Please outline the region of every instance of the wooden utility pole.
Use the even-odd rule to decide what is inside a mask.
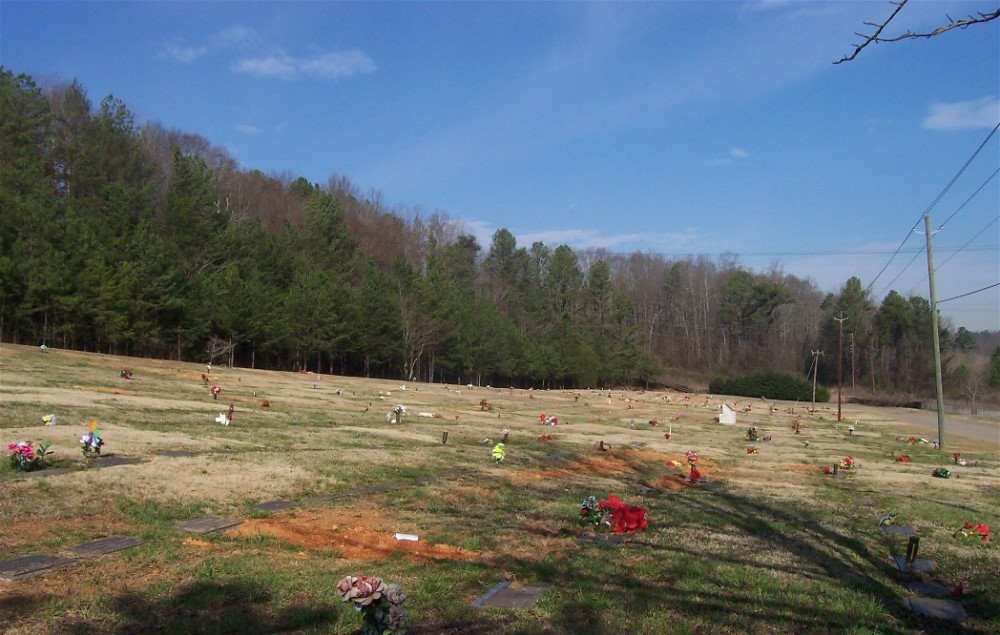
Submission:
[[[851,370],[852,390],[856,389],[856,382],[855,361],[856,355],[854,334],[853,331],[850,335],[850,350]]]
[[[941,360],[938,324],[938,315],[936,303],[935,283],[932,247],[932,237],[930,213],[924,215],[926,238],[929,288],[935,373],[938,428],[938,448],[945,449],[945,425]]]
[[[833,317],[839,324],[838,360],[838,395],[837,420],[841,422],[842,416],[841,406],[842,400],[841,395],[842,387],[843,335],[843,322],[847,320],[848,318],[844,316],[841,310],[841,317]]]
[[[824,352],[820,350],[812,350],[813,360],[813,379],[812,402],[812,411],[815,412],[816,393],[818,370],[818,362],[819,356],[823,356]]]

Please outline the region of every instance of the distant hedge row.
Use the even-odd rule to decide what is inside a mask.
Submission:
[[[723,394],[797,401],[812,401],[812,383],[785,373],[769,372],[759,372],[739,378],[729,379],[718,378],[710,382],[709,391],[714,394]],[[816,393],[816,402],[829,402],[830,395],[828,390],[817,386]]]

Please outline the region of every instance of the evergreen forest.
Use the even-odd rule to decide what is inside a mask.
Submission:
[[[819,382],[837,383],[836,351],[842,346],[845,384],[887,393],[933,393],[931,309],[927,300],[891,292],[877,306],[857,277],[847,278],[838,293],[822,293],[812,281],[786,274],[777,266],[759,273],[741,267],[737,256],[669,258],[651,253],[622,254],[542,244],[519,245],[510,230],[499,229],[486,246],[443,213],[403,207],[388,209],[377,191],[364,194],[346,178],[335,175],[322,185],[295,175],[270,175],[240,166],[226,150],[201,137],[149,122],[139,125],[125,103],[110,95],[94,105],[79,82],[41,87],[30,77],[0,68],[0,341],[105,353],[352,375],[501,386],[574,387],[708,383],[700,379],[768,370],[807,376],[820,349]],[[991,353],[997,336],[942,324],[942,347],[948,361],[961,352]],[[955,362],[946,371],[961,374]]]

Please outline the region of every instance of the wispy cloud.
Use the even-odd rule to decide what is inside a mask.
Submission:
[[[930,106],[930,111],[921,124],[921,128],[933,130],[956,130],[986,128],[992,128],[1000,119],[1000,99],[993,97],[985,97],[968,101],[949,103],[935,103]]]
[[[306,77],[326,79],[335,79],[373,72],[377,69],[374,62],[365,52],[355,50],[330,52],[308,57],[296,58],[285,53],[281,53],[260,57],[246,58],[239,61],[232,67],[235,72],[266,77],[273,77],[283,79],[293,79],[299,77]]]
[[[168,59],[187,64],[194,61],[208,53],[209,48],[205,46],[185,46],[175,43],[168,43],[162,47],[157,55],[157,59]]]
[[[213,51],[234,48],[251,43],[258,39],[253,29],[239,25],[235,25],[222,30],[208,38],[208,43],[198,44],[186,44],[175,41],[165,44],[156,55],[157,59],[168,59],[187,64],[191,63]]]
[[[735,147],[729,150],[728,156],[721,158],[715,158],[702,161],[702,164],[707,167],[718,167],[726,165],[730,165],[738,161],[749,157],[749,154],[745,149]]]
[[[235,126],[236,131],[246,134],[258,134],[261,130],[256,126],[248,124],[239,124]]]
[[[707,244],[704,236],[691,229],[680,232],[660,233],[638,232],[630,233],[608,234],[595,230],[573,229],[521,233],[516,235],[519,245],[530,245],[535,242],[541,242],[549,246],[565,244],[575,249],[598,248],[624,252],[645,251],[660,253],[693,253],[705,249]]]

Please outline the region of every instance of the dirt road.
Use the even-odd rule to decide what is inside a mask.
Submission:
[[[953,437],[964,437],[984,441],[991,442],[994,450],[1000,453],[1000,422],[993,420],[960,415],[945,414],[945,436],[946,446]],[[892,417],[906,423],[931,432],[937,439],[938,421],[936,412],[901,408],[896,408],[892,411]]]

